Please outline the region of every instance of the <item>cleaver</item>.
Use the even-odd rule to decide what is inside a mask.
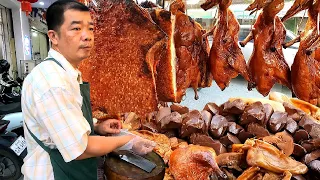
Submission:
[[[149,173],[156,167],[156,164],[141,156],[134,153],[135,152],[124,150],[116,150],[118,151],[113,151],[112,154],[117,156],[121,159]]]

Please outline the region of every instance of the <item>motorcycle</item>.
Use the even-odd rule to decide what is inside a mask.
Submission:
[[[16,180],[20,178],[22,176],[21,169],[23,162],[23,160],[27,154],[26,142],[24,138],[21,136],[19,136],[15,133],[7,131],[7,128],[10,122],[11,121],[3,120],[1,115],[0,120],[0,179],[3,180]]]
[[[0,61],[0,115],[4,115],[3,120],[7,120],[11,122],[7,128],[7,131],[15,132],[19,135],[24,135],[23,130],[23,120],[21,106],[21,97],[20,93],[22,85],[23,80],[19,78],[18,77],[15,81],[9,74],[10,65],[7,61],[3,59],[1,60]]]

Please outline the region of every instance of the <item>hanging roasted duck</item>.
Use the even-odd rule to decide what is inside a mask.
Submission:
[[[177,94],[177,102],[180,102],[182,98],[185,94],[187,88],[192,87],[195,93],[195,99],[198,99],[197,91],[198,87],[207,87],[211,86],[212,79],[209,68],[208,63],[208,51],[209,47],[207,38],[202,35],[206,33],[200,25],[187,15],[185,14],[186,10],[185,3],[181,0],[176,0],[171,3],[170,8],[171,16],[173,17],[174,21],[171,27],[174,28],[174,43],[176,54],[177,61],[176,70]]]
[[[263,96],[267,96],[272,88],[276,82],[286,86],[291,89],[290,69],[284,57],[282,49],[282,45],[285,39],[286,32],[283,24],[277,14],[283,9],[284,5],[284,0],[255,0],[246,10],[250,11],[255,12],[261,9],[262,11],[259,15],[254,25],[252,30],[249,34],[244,41],[240,42],[240,44],[243,48],[250,40],[254,39],[254,46],[253,53],[249,61],[249,74],[252,81],[248,85],[248,89],[250,90],[255,87]]]
[[[212,46],[210,52],[210,61],[211,71],[213,78],[216,82],[222,91],[228,86],[231,80],[236,77],[240,74],[250,83],[250,80],[246,63],[244,57],[238,44],[238,34],[240,26],[237,20],[232,12],[229,8],[233,0],[208,0],[200,6],[205,10],[207,10],[217,5],[219,6],[219,15],[217,23],[207,35],[212,34],[213,38]]]
[[[296,0],[293,5],[288,11],[281,21],[285,21],[296,14],[301,10],[308,9],[308,20],[305,28],[303,32],[295,39],[291,41],[284,44],[284,47],[288,47],[297,42],[300,42],[299,50],[298,50],[291,68],[292,86],[293,92],[298,98],[313,104],[317,104],[320,97],[320,59],[318,54],[318,60],[316,54],[320,52],[315,52],[316,48],[320,46],[319,31],[319,24],[318,15],[320,11],[320,4],[319,0]]]

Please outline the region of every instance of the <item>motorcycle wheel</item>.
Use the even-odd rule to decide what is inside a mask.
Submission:
[[[22,174],[21,171],[22,162],[17,155],[12,152],[12,151],[4,149],[0,149],[0,179],[3,180],[16,180],[20,178]]]

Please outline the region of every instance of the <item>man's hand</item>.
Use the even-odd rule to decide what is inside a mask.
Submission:
[[[143,138],[137,137],[133,139],[133,142],[132,151],[140,155],[144,155],[147,154],[152,151],[157,144],[154,142]]]
[[[95,126],[95,130],[99,135],[116,134],[120,133],[121,126],[121,122],[119,120],[113,119],[110,119],[106,120],[96,124]]]

